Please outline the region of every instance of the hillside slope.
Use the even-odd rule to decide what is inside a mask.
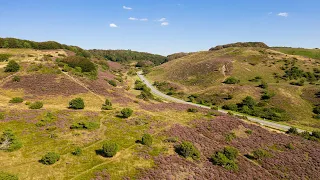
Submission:
[[[286,111],[283,115],[283,123],[309,129],[320,129],[320,124],[317,115],[312,111],[320,102],[316,95],[320,90],[319,60],[296,55],[289,55],[269,48],[251,47],[230,47],[209,51],[200,52],[177,59],[171,61],[153,69],[146,77],[150,78],[160,90],[185,100],[207,105],[220,105],[220,106],[239,103],[247,96],[251,96],[264,107],[269,108],[277,108]],[[265,93],[267,99],[260,100]]]

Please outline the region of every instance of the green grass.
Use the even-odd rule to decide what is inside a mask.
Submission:
[[[312,49],[296,48],[285,48],[287,47],[281,48],[282,47],[278,48],[272,48],[283,53],[291,55],[297,55],[309,58],[318,59],[320,59],[320,50],[318,49]]]

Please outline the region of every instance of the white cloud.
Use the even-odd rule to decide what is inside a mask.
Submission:
[[[157,21],[163,22],[166,21],[166,18],[162,18]]]
[[[119,27],[115,24],[113,23],[109,25],[111,28],[115,28]]]
[[[123,9],[129,10],[133,10],[132,9],[131,7],[123,6]]]
[[[290,15],[286,12],[280,12],[278,15],[278,16],[287,17]]]
[[[147,18],[144,18],[140,19],[140,21],[148,21],[148,19]]]
[[[161,26],[168,26],[170,24],[167,22],[163,22],[162,21]]]
[[[131,17],[130,16],[129,20],[133,20],[134,21],[139,19],[132,17]]]

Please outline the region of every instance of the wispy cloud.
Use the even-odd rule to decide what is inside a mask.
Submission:
[[[111,28],[117,28],[118,26],[116,24],[112,23],[109,25]]]
[[[161,26],[168,26],[170,24],[167,22],[163,22],[162,21]]]
[[[128,19],[134,21],[139,20],[137,18],[131,17]]]
[[[144,18],[140,19],[140,21],[148,21],[148,19],[147,18]]]
[[[286,12],[280,12],[278,15],[278,16],[287,17],[290,15]]]
[[[132,9],[131,7],[123,6],[123,9],[129,10],[133,10]]]
[[[268,15],[272,15],[273,13],[274,12],[269,12]]]
[[[166,21],[166,18],[162,18],[157,21],[163,22]]]

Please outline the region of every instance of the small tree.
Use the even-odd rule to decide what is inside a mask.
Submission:
[[[180,155],[186,158],[190,157],[195,160],[200,158],[200,153],[198,149],[190,142],[187,141],[183,141],[180,145],[176,147],[176,152]]]
[[[51,165],[55,163],[60,160],[60,155],[58,153],[52,152],[50,152],[48,153],[42,157],[42,159],[40,161],[41,163],[47,165]]]
[[[243,98],[242,105],[245,105],[252,109],[255,105],[256,107],[256,102],[251,96],[247,96],[244,100]]]
[[[133,110],[129,108],[125,108],[121,110],[121,113],[123,118],[127,118],[131,116],[133,114]]]
[[[83,99],[81,98],[76,98],[72,100],[69,102],[69,108],[74,109],[84,109],[85,105]]]
[[[152,145],[153,139],[151,135],[149,134],[144,134],[142,137],[141,144],[145,145],[150,146]]]
[[[12,131],[13,130],[5,130],[0,138],[0,150],[8,151],[11,152],[20,149],[22,147],[22,143],[20,141],[15,135]]]
[[[103,153],[104,156],[109,157],[113,157],[118,152],[119,148],[118,144],[114,142],[107,142],[103,145],[102,149]]]
[[[104,110],[112,110],[112,104],[110,100],[108,99],[106,99],[104,104],[103,104],[101,109]]]
[[[19,71],[20,67],[19,64],[15,61],[14,60],[10,60],[5,68],[5,72],[15,72]]]

